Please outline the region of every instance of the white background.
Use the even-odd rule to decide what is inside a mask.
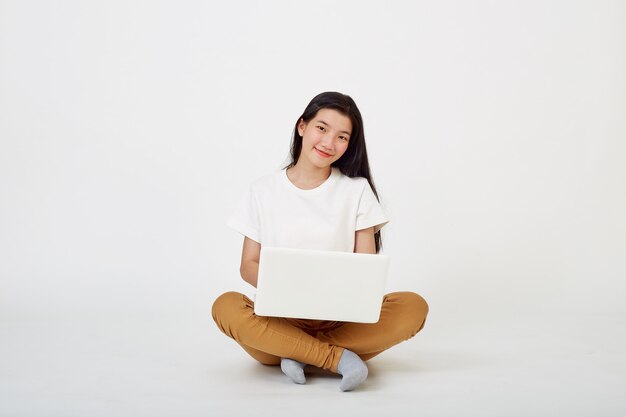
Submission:
[[[312,97],[323,91],[340,91],[353,97],[362,112],[373,179],[391,222],[383,229],[384,253],[393,257],[389,290],[411,290],[424,295],[431,307],[431,329],[438,317],[574,317],[608,317],[621,323],[626,315],[626,7],[624,1],[448,1],[426,2],[377,1],[255,2],[0,1],[0,319],[5,325],[25,321],[145,317],[198,322],[212,335],[210,344],[237,347],[218,332],[209,316],[213,299],[226,290],[251,291],[238,275],[242,237],[224,223],[251,180],[285,166],[294,123]],[[233,363],[250,361],[238,351]]]

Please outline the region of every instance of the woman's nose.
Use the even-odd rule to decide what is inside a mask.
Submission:
[[[333,140],[333,139],[331,135],[324,135],[322,138],[321,142],[323,146],[324,146],[328,149],[332,148]]]

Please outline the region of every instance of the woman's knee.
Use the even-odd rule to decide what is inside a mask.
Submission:
[[[426,301],[422,296],[418,294],[413,292],[409,292],[409,297],[411,304],[413,304],[415,311],[420,315],[425,317],[428,313],[429,309],[428,303]]]
[[[234,291],[230,291],[222,294],[215,299],[212,305],[212,316],[215,322],[218,323],[220,317],[230,316],[229,312],[239,308],[243,302],[243,294]]]
[[[429,307],[428,304],[424,298],[418,294],[413,292],[399,292],[394,294],[399,300],[401,305],[403,306],[403,316],[406,320],[406,325],[410,327],[411,338],[424,327],[425,321],[429,311]]]
[[[410,300],[416,315],[416,329],[414,333],[415,334],[421,330],[424,326],[429,310],[428,304],[424,298],[420,295],[416,293],[411,293]]]

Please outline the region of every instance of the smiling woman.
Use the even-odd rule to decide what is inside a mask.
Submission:
[[[334,162],[340,159],[349,147],[349,140],[352,124],[351,119],[335,109],[320,109],[312,120],[308,121],[300,120],[297,127],[298,133],[302,139],[302,148],[305,158],[299,159],[299,163],[290,170],[293,175],[299,175],[305,177],[313,177],[326,173]]]
[[[266,246],[377,254],[382,247],[380,231],[389,221],[380,204],[370,173],[360,112],[351,97],[337,92],[325,92],[313,98],[295,124],[291,148],[291,162],[281,170],[254,180],[228,221],[229,225],[244,236],[240,268],[242,278],[256,288],[261,247]],[[236,292],[228,292],[216,298],[211,313],[221,331],[238,342],[247,353],[263,364],[280,365],[284,373],[296,383],[305,383],[304,368],[306,363],[342,374],[341,390],[350,391],[365,381],[368,372],[365,362],[392,346],[414,336],[424,325],[429,307],[422,297],[412,292],[396,292],[385,295],[382,301],[380,319],[378,323],[356,323],[257,316],[254,312],[254,302],[244,295]]]

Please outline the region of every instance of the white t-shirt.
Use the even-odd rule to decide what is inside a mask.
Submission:
[[[264,246],[354,252],[355,231],[375,226],[374,232],[378,231],[389,221],[366,179],[362,177],[351,178],[345,175],[336,167],[332,167],[331,174],[324,183],[313,189],[305,190],[298,188],[289,179],[285,168],[267,175],[252,182],[233,213],[229,217],[227,221],[228,226]]]

